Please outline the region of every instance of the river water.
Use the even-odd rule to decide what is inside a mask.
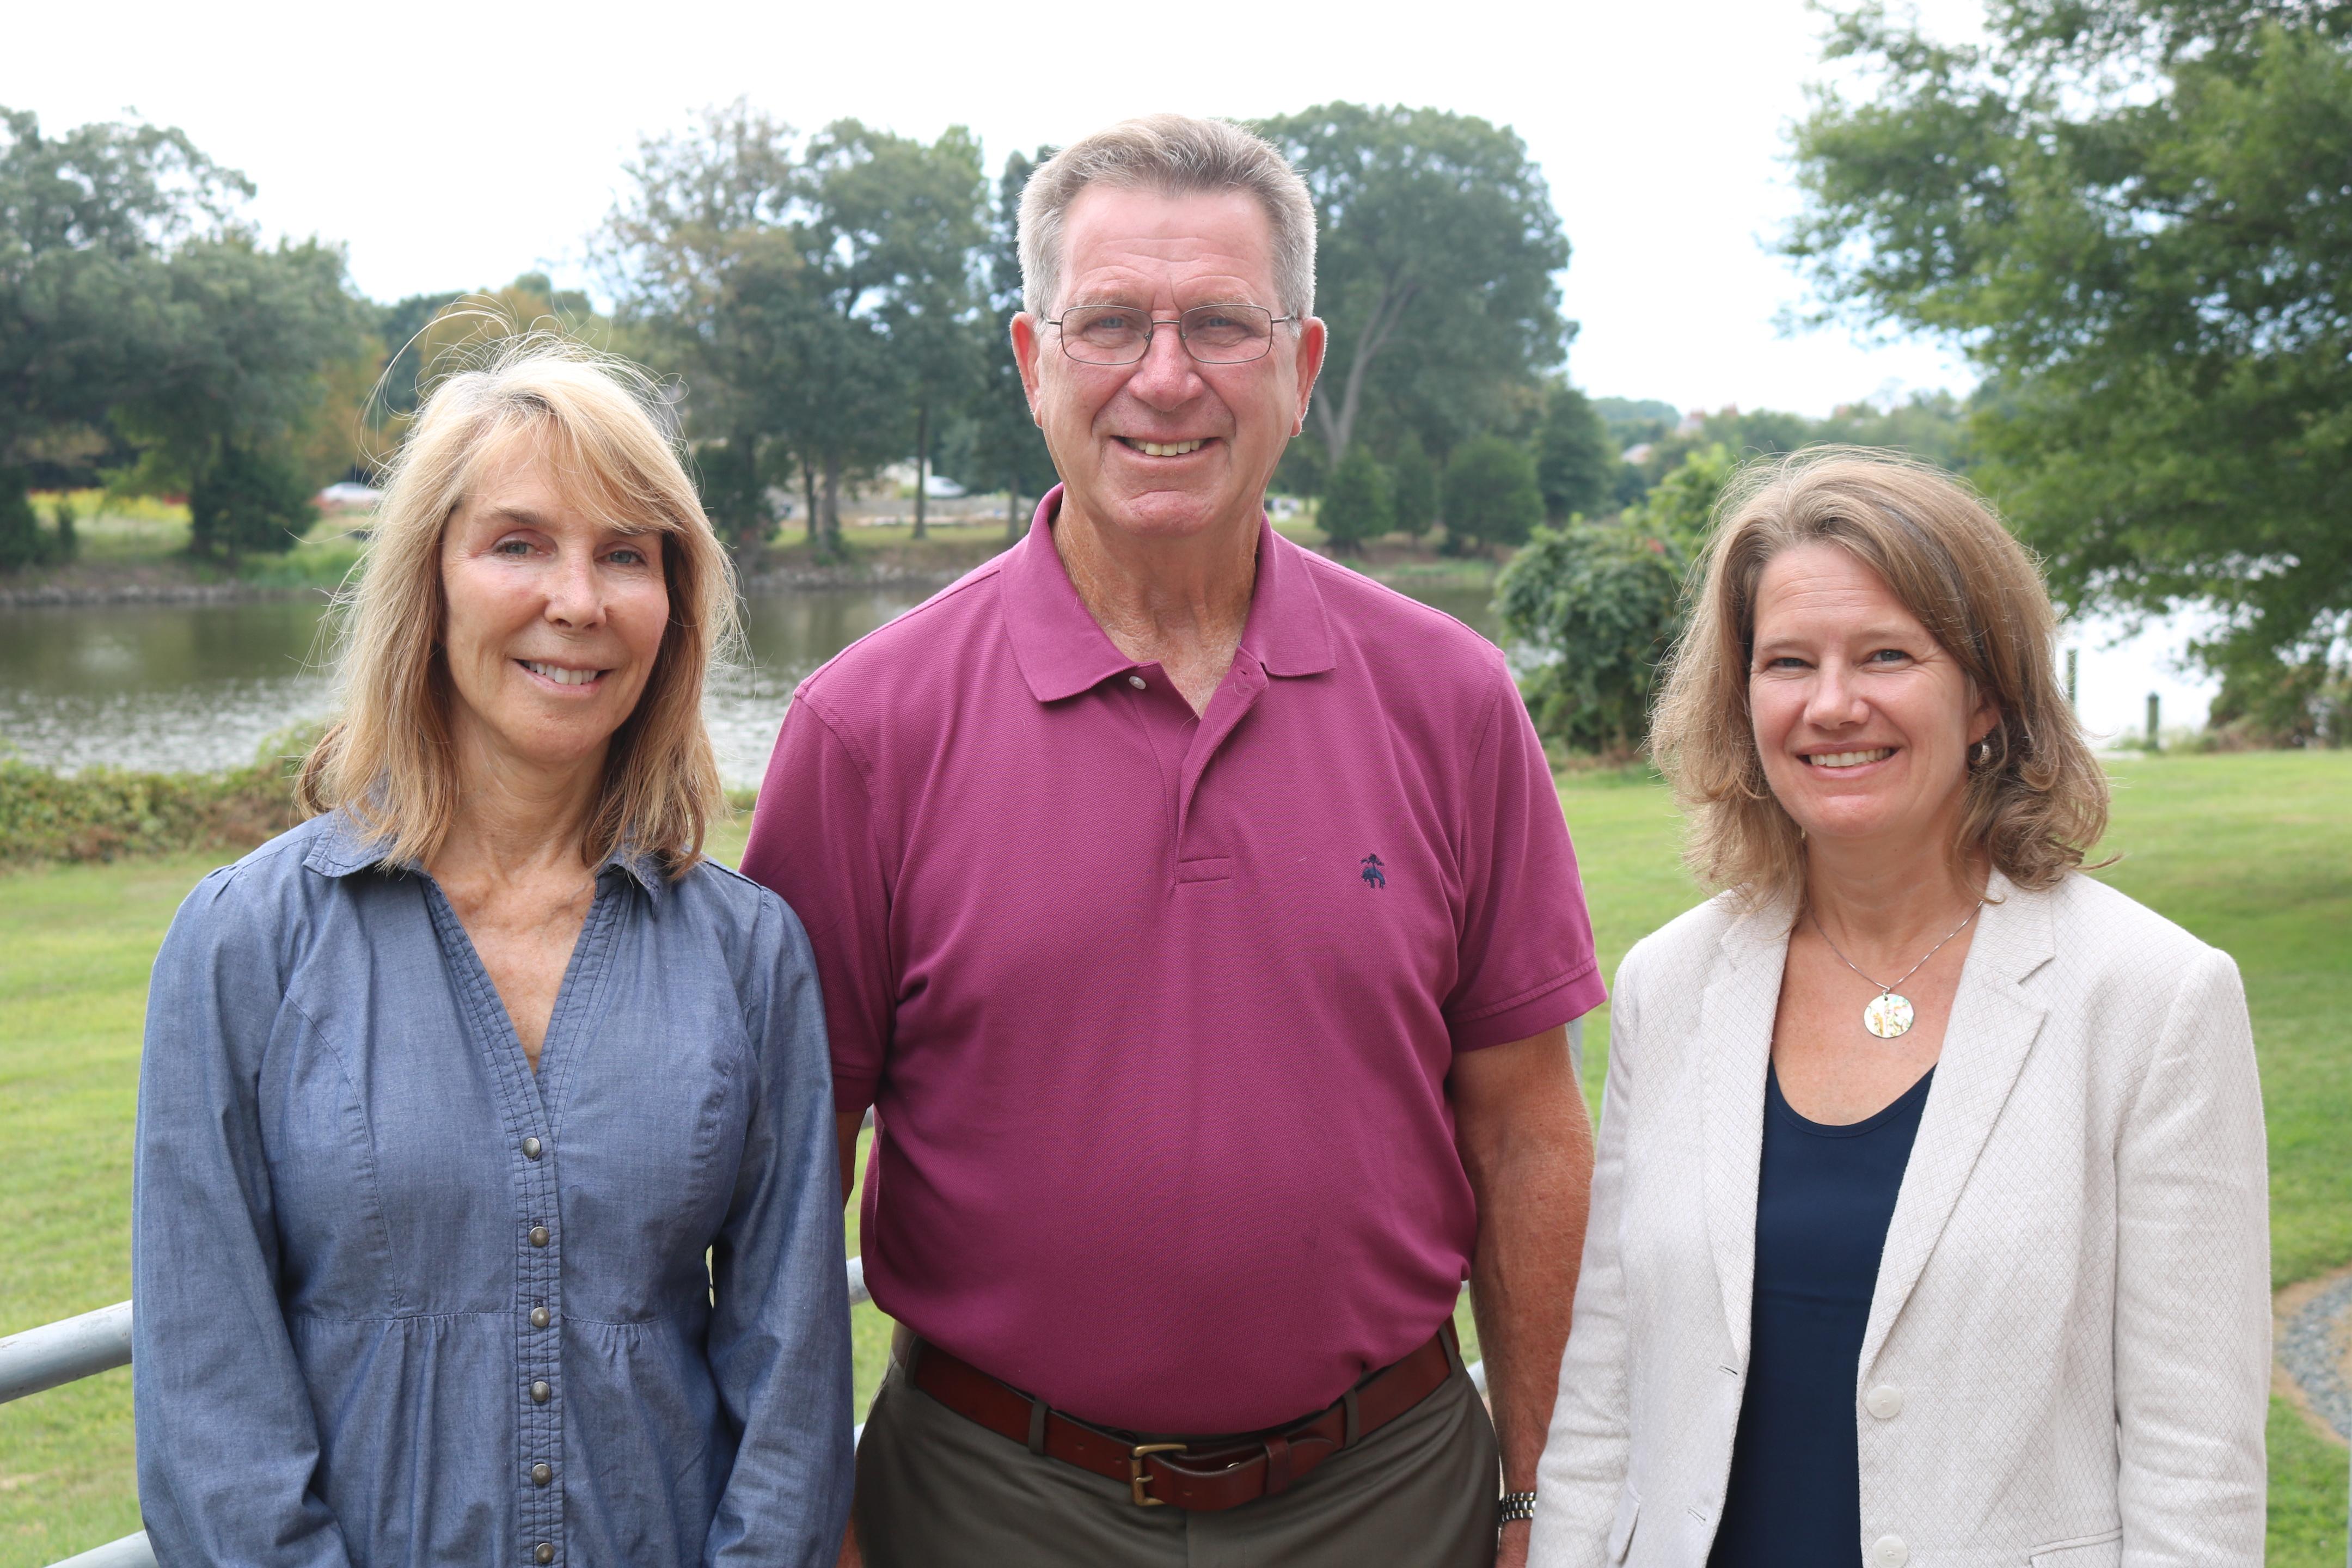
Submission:
[[[271,735],[329,715],[336,699],[321,641],[322,602],[309,598],[269,602],[0,609],[0,748],[30,762],[68,770],[105,763],[145,771],[211,770],[247,763]],[[730,785],[756,785],[791,692],[801,679],[847,644],[909,609],[934,590],[921,584],[763,595],[744,603],[749,661],[719,676],[706,698],[706,715]],[[1488,589],[1449,585],[1412,591],[1492,637],[1496,631]]]

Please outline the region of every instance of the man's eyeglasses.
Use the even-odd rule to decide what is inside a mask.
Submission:
[[[1138,363],[1148,353],[1154,331],[1159,325],[1174,325],[1186,350],[1196,362],[1206,364],[1234,364],[1260,360],[1269,352],[1275,324],[1297,321],[1297,315],[1276,317],[1264,308],[1239,303],[1199,305],[1184,311],[1173,321],[1151,319],[1147,310],[1121,306],[1075,307],[1044,324],[1060,329],[1063,351],[1071,360],[1092,365],[1115,366]]]

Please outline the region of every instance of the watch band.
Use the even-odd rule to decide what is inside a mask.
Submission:
[[[1501,1500],[1498,1526],[1523,1521],[1530,1521],[1534,1518],[1537,1492],[1529,1491],[1505,1493]]]

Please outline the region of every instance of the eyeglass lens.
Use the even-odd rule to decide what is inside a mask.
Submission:
[[[1272,313],[1261,307],[1235,304],[1198,305],[1183,312],[1176,323],[1183,342],[1194,360],[1205,363],[1237,363],[1261,359],[1269,351],[1272,331]],[[1060,318],[1064,353],[1082,363],[1105,365],[1130,364],[1144,357],[1154,325],[1148,311],[1117,305],[1071,308]]]

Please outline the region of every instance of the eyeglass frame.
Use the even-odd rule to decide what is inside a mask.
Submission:
[[[1186,309],[1176,318],[1152,318],[1146,314],[1146,331],[1142,349],[1133,360],[1111,362],[1082,360],[1071,353],[1063,323],[1073,310],[1125,310],[1132,307],[1107,304],[1067,306],[1060,317],[1042,319],[1038,324],[1054,328],[1059,332],[1063,353],[1073,363],[1095,368],[1122,368],[1142,363],[1149,355],[1158,325],[1176,326],[1184,353],[1198,365],[1230,365],[1256,363],[1271,356],[1272,328],[1284,324],[1297,324],[1306,319],[1296,313],[1275,317],[1267,308],[1249,301],[1207,301]],[[1204,360],[1192,349],[1182,325],[1183,318],[1196,310],[1237,308],[1266,312],[1269,331],[1265,351],[1252,358],[1237,360]]]

